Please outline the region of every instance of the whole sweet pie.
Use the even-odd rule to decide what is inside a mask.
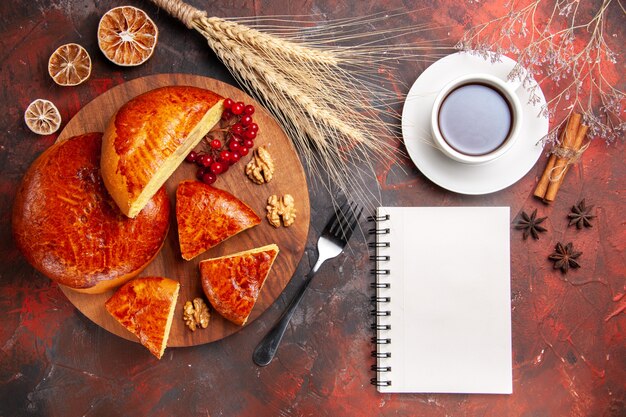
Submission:
[[[103,184],[100,168],[101,133],[86,133],[54,144],[43,153],[31,166],[24,177],[15,199],[13,215],[13,231],[16,244],[26,258],[34,267],[54,281],[76,291],[90,293],[101,293],[118,286],[136,276],[156,257],[164,242],[169,228],[170,214],[169,198],[163,186],[147,202],[142,211],[133,219],[126,217],[118,208]]]

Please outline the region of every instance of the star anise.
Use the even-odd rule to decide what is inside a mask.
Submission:
[[[568,214],[569,222],[569,226],[575,224],[578,230],[584,227],[592,228],[591,220],[597,216],[591,214],[591,211],[594,206],[586,206],[584,198],[576,204],[577,205],[572,206],[571,213]]]
[[[544,232],[547,230],[538,224],[542,223],[546,218],[546,217],[537,218],[537,210],[535,209],[530,216],[526,212],[522,211],[520,217],[514,227],[519,230],[523,230],[523,239],[526,240],[530,234],[534,239],[539,239],[538,232]]]
[[[564,246],[562,243],[558,242],[553,253],[549,255],[548,259],[554,262],[554,269],[560,269],[563,274],[567,273],[570,268],[578,268],[581,266],[576,259],[583,253],[581,252],[574,251],[572,242],[570,242]]]

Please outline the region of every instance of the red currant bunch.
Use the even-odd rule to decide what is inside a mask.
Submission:
[[[235,102],[228,97],[224,102],[224,109],[218,129],[213,129],[205,138],[205,142],[208,146],[206,151],[202,152],[191,151],[186,158],[186,162],[195,163],[198,167],[196,176],[199,180],[209,184],[214,183],[219,175],[227,171],[229,167],[239,161],[242,157],[247,155],[254,146],[254,141],[257,136],[259,127],[254,121],[252,117],[255,111],[255,106],[241,102]]]

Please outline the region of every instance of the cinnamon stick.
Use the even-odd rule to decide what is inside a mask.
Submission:
[[[553,170],[556,160],[556,155],[552,153],[549,157],[547,164],[537,184],[536,188],[534,192],[534,196],[540,199],[543,199],[547,190],[550,180],[550,174]],[[563,130],[560,141],[562,141],[565,131]]]
[[[562,173],[558,179],[550,182],[548,188],[544,197],[544,200],[550,202],[554,200],[559,189],[571,164],[571,161],[566,160],[566,164],[563,169]],[[571,148],[575,152],[581,151],[580,150],[588,129],[588,126],[581,124],[578,130]]]
[[[547,165],[536,187],[534,194],[537,197],[545,201],[545,195],[550,185],[553,172],[561,172],[566,163],[566,159],[560,158],[554,153],[549,156]],[[559,149],[565,149],[570,148],[574,141],[583,115],[574,112],[569,119],[565,128],[561,133],[558,146]],[[558,161],[561,165],[560,171],[558,171],[556,167]]]

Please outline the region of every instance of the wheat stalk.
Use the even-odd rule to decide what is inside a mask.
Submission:
[[[274,36],[269,35],[239,23],[234,22],[215,17],[207,18],[202,16],[200,28],[196,28],[206,33],[223,34],[223,38],[229,38],[237,41],[237,43],[245,45],[254,50],[262,50],[269,51],[286,59],[306,62],[308,61],[334,65],[338,64],[337,60],[334,55],[325,51],[317,50],[306,48],[294,43],[286,42]]]
[[[384,14],[373,15],[366,23],[363,18],[344,19],[318,26],[309,26],[290,17],[290,25],[281,17],[226,19],[213,17],[179,0],[151,0],[156,4],[205,37],[210,47],[228,68],[236,80],[271,111],[290,137],[313,177],[326,179],[321,182],[333,197],[336,185],[341,192],[375,206],[380,200],[375,174],[376,162],[399,157],[397,115],[391,108],[400,98],[385,85],[390,84],[390,63],[409,58],[438,58],[432,54],[423,56],[426,44],[403,44],[389,45],[389,41],[432,28],[418,25],[381,31],[375,37],[363,32],[363,25],[381,22],[390,17]],[[356,47],[335,46],[337,42],[361,43]],[[250,27],[253,22],[260,30]]]

